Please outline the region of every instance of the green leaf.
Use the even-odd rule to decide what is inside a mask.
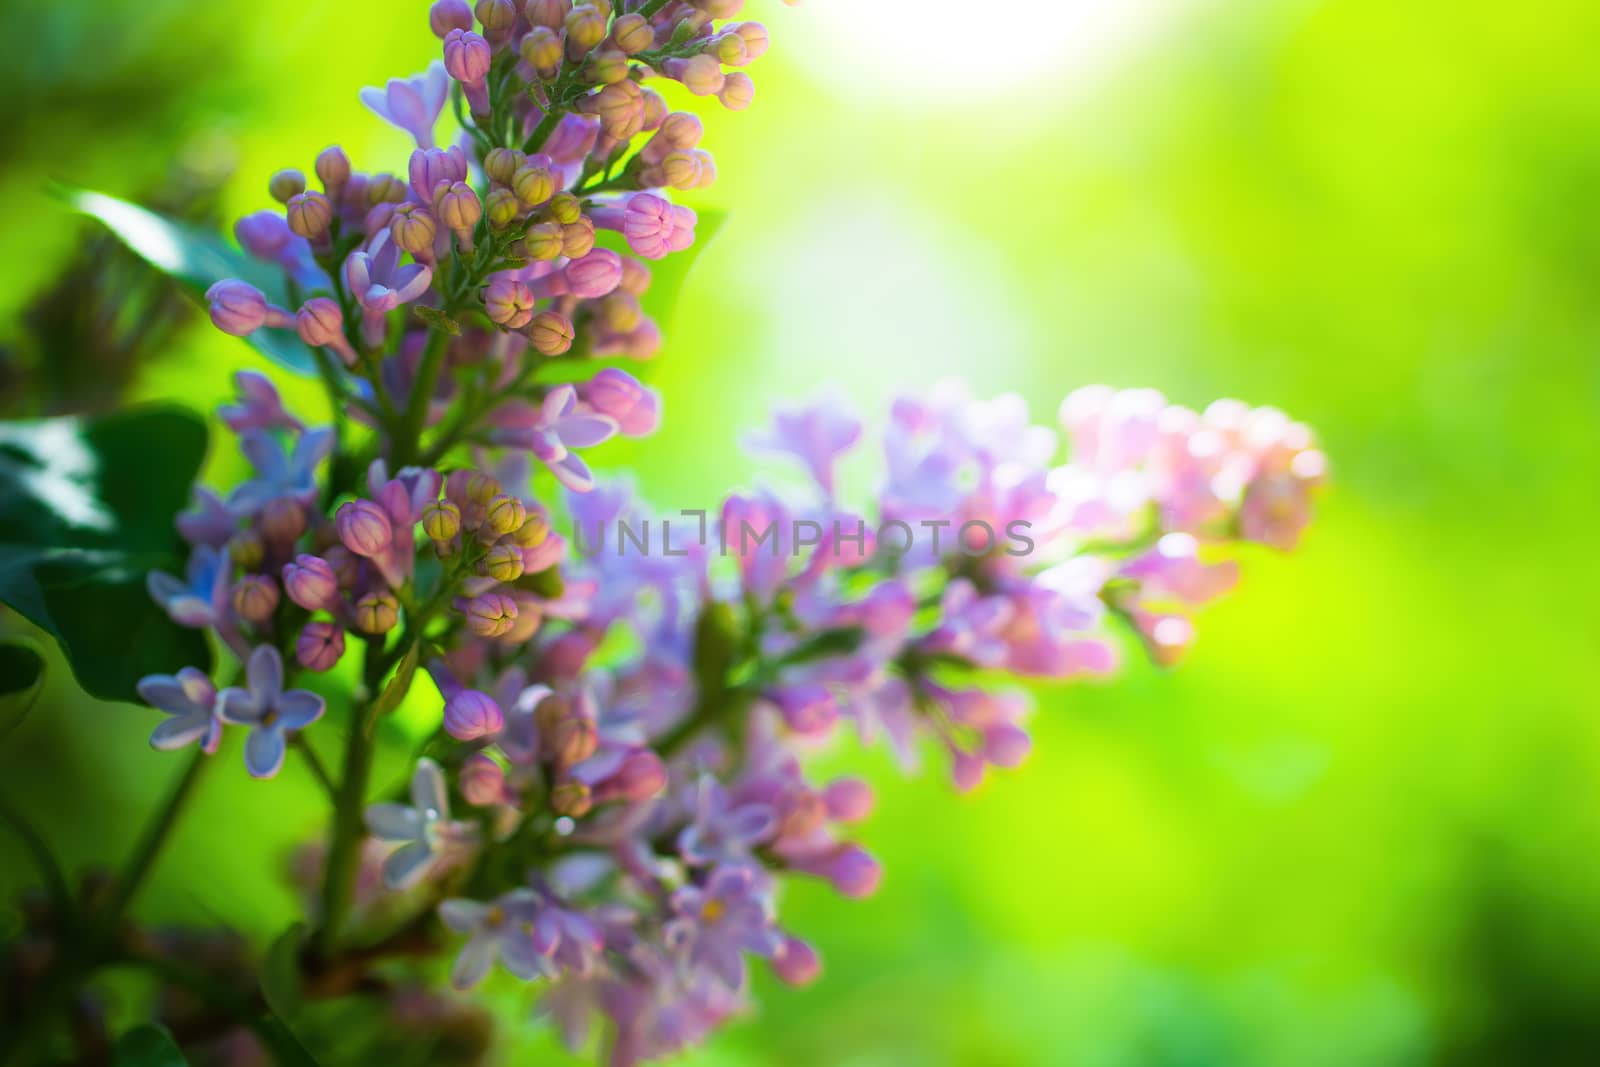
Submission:
[[[778,660],[781,665],[791,665],[812,662],[817,660],[847,655],[857,650],[865,639],[865,632],[860,626],[847,626],[820,631],[798,644]]]
[[[263,997],[274,1014],[282,1019],[294,1018],[303,1003],[301,984],[300,956],[308,931],[306,923],[296,922],[283,931],[270,945],[262,963],[260,985]]]
[[[45,661],[35,643],[21,638],[0,641],[0,739],[18,725],[31,709],[43,687]]]
[[[702,700],[709,694],[719,694],[726,690],[728,683],[728,673],[734,661],[739,638],[739,624],[737,614],[731,605],[723,602],[712,602],[705,607],[697,620],[693,653],[693,664]]]
[[[422,645],[420,641],[414,640],[402,658],[393,676],[371,708],[365,728],[370,732],[382,716],[391,712],[399,706],[409,691],[420,659]]]
[[[414,304],[412,310],[416,317],[429,327],[443,331],[453,337],[460,335],[461,331],[460,325],[453,319],[441,311],[421,304]]]
[[[92,191],[67,188],[62,193],[73,207],[105,224],[123,243],[152,266],[179,281],[186,292],[200,302],[209,286],[226,278],[238,278],[258,287],[275,304],[293,308],[282,270],[257,260],[227,241],[222,235],[164,216],[118,198]],[[293,330],[262,328],[244,340],[284,368],[306,376],[316,374],[315,357]]]
[[[185,666],[210,667],[209,651],[201,632],[175,625],[147,594],[146,575],[153,569],[181,572],[183,555],[172,517],[185,506],[205,450],[206,428],[196,416],[173,407],[124,412],[96,420],[69,418],[0,424],[0,600],[57,638],[80,685],[92,695],[109,700],[134,700],[136,681],[146,674],[171,672]]]
[[[187,1067],[187,1061],[166,1029],[156,1024],[144,1024],[126,1032],[117,1041],[112,1062],[114,1067]]]

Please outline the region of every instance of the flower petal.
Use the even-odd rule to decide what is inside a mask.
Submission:
[[[281,656],[275,647],[268,645],[260,645],[252,653],[246,667],[250,690],[263,708],[274,706],[282,691],[283,667]]]
[[[245,759],[247,770],[253,778],[272,778],[281,768],[285,758],[286,742],[283,730],[273,727],[257,727],[250,732],[245,742]]]
[[[280,722],[286,729],[302,729],[319,719],[325,710],[325,700],[319,695],[303,689],[285,692],[276,703]]]
[[[421,835],[423,824],[421,813],[405,805],[390,803],[381,803],[369,806],[365,812],[365,824],[372,835],[382,840],[394,842],[408,842],[417,840]]]
[[[426,845],[420,842],[413,842],[402,847],[387,858],[383,865],[382,872],[384,884],[391,889],[403,889],[419,880],[431,864],[433,857],[432,853]]]

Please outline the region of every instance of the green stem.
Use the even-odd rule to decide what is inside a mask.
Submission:
[[[203,750],[196,749],[187,766],[170,792],[166,801],[144,832],[122,875],[117,881],[105,913],[105,922],[108,927],[115,925],[132,901],[153,866],[176,823],[209,757]]]
[[[335,809],[328,850],[322,896],[322,920],[318,935],[318,950],[324,958],[330,957],[340,930],[348,916],[358,873],[365,801],[375,749],[375,734],[363,729],[364,715],[357,713],[349,725],[341,781],[335,796]],[[369,666],[375,663],[376,648],[369,644],[367,654]]]
[[[401,417],[394,443],[394,464],[397,469],[414,463],[420,452],[420,440],[430,402],[436,388],[444,363],[444,356],[451,337],[442,330],[430,331],[407,407]]]
[[[646,18],[652,17],[664,7],[670,0],[649,0],[639,9],[638,14]]]

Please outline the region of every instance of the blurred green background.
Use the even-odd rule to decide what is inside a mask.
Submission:
[[[733,442],[773,404],[832,385],[866,411],[897,390],[960,374],[982,393],[1021,391],[1041,421],[1076,384],[1152,385],[1191,405],[1224,395],[1280,406],[1319,430],[1336,478],[1298,555],[1250,554],[1241,591],[1203,616],[1199,646],[1175,673],[1135,663],[1119,683],[1042,691],[1032,763],[960,799],[937,769],[904,781],[881,753],[834,752],[823,763],[870,767],[882,804],[863,834],[889,872],[876,898],[852,903],[805,884],[786,891],[786,921],[822,948],[825,980],[799,993],[762,981],[759,1010],[687,1061],[699,1064],[1383,1065],[1600,1063],[1600,570],[1593,545],[1600,467],[1600,7],[1588,0],[1534,2],[1023,0],[1006,4],[817,0],[797,9],[751,0],[776,44],[756,68],[757,106],[707,122],[722,181],[697,200],[733,214],[694,270],[651,380],[665,392],[668,422],[655,440],[607,446],[599,465],[634,468],[648,497],[667,507],[700,505],[758,470]],[[24,308],[60,274],[86,228],[45,194],[52,177],[148,201],[197,176],[222,175],[221,217],[267,205],[266,176],[340,140],[360,167],[400,169],[407,144],[358,105],[357,88],[418,69],[436,52],[420,0],[289,7],[217,0],[82,1],[5,7],[0,227],[0,338],[21,337]],[[58,661],[44,703],[0,745],[0,787],[40,819],[71,864],[115,861],[179,764],[145,746],[154,713],[78,698]],[[147,918],[224,923],[263,939],[289,922],[295,900],[278,875],[293,844],[319,829],[318,793],[297,764],[269,786],[249,781],[231,752],[141,900]],[[129,396],[215,407],[254,352],[194,321],[130,376]],[[513,1015],[514,1051],[561,1061],[547,1035]],[[30,876],[2,839],[0,886],[8,898]],[[237,457],[214,447],[215,477],[236,477]]]

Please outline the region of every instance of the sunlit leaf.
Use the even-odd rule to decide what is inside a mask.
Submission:
[[[291,304],[282,272],[247,255],[220,235],[188,223],[172,219],[110,195],[84,190],[69,189],[63,194],[76,209],[104,223],[123,243],[151,265],[181,282],[185,291],[200,301],[211,284],[226,278],[240,278],[262,290],[272,302],[288,308]],[[244,340],[285,368],[307,376],[316,373],[315,357],[292,330],[262,328]]]
[[[145,577],[153,568],[181,572],[184,553],[173,527],[173,516],[187,505],[190,488],[205,452],[206,430],[199,418],[179,409],[159,408],[118,414],[95,420],[68,418],[0,424],[0,600],[59,640],[80,686],[102,699],[133,700],[136,680],[149,673],[168,673],[184,666],[208,667],[209,652],[200,632],[177,627],[150,598]]]

